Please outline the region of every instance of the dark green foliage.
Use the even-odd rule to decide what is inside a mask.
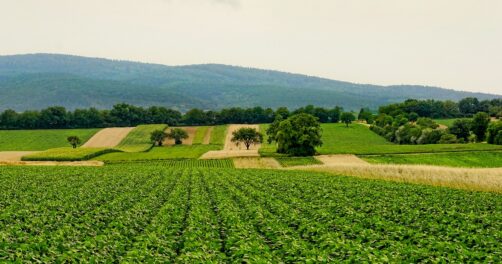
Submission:
[[[459,139],[464,141],[467,142],[470,135],[471,124],[471,120],[469,119],[458,119],[454,121],[454,123],[449,127],[448,131]]]
[[[487,130],[488,131],[487,142],[490,144],[495,144],[502,145],[502,121],[498,121],[496,122],[492,122],[489,126]]]
[[[263,139],[263,135],[254,128],[241,128],[238,130],[233,132],[231,141],[237,144],[238,146],[241,142],[245,145],[247,150],[249,150],[250,146],[262,143]]]
[[[163,145],[163,141],[168,137],[168,134],[163,130],[156,130],[152,132],[151,132],[150,140],[159,146],[161,146]]]
[[[81,139],[77,136],[70,136],[66,139],[73,148],[77,148],[78,145],[81,144]]]
[[[355,117],[353,113],[349,112],[343,112],[341,115],[340,120],[341,118],[341,122],[346,124],[346,127],[354,121],[355,121]]]
[[[168,138],[174,139],[176,145],[178,145],[182,144],[182,140],[187,139],[188,137],[188,133],[184,130],[180,128],[172,128],[168,134],[167,135]]]
[[[443,134],[438,142],[440,144],[451,144],[458,143],[457,136],[453,134]]]
[[[277,142],[277,152],[287,154],[293,156],[311,156],[315,154],[315,148],[322,145],[321,134],[322,136],[322,130],[317,118],[308,114],[303,113],[294,115],[285,120],[281,121],[276,128],[266,131],[270,142]]]
[[[366,121],[367,124],[372,124],[374,120],[374,116],[372,112],[367,108],[361,108],[361,109],[358,115],[358,120],[362,120]]]
[[[429,118],[424,118],[422,117],[417,119],[416,124],[423,128],[428,128],[435,129],[439,127],[439,125],[433,120]]]
[[[449,100],[459,100],[466,97],[477,97],[481,100],[496,98],[496,95],[462,92],[423,86],[384,86],[357,84],[282,72],[212,64],[169,67],[169,66],[51,54],[33,54],[35,55],[0,56],[0,104],[1,110],[9,108],[19,111],[30,109],[40,109],[55,105],[60,105],[70,109],[94,107],[101,109],[108,108],[119,102],[147,107],[152,105],[167,106],[183,111],[195,108],[212,110],[231,107],[253,107],[257,105],[274,108],[282,106],[294,108],[310,104],[322,107],[331,107],[339,105],[350,111],[359,110],[362,106],[375,109],[384,104],[403,101],[408,98]]]
[[[476,137],[476,142],[481,142],[485,140],[486,136],[487,129],[490,122],[490,118],[488,114],[484,112],[477,112],[473,117],[471,124],[471,130]]]

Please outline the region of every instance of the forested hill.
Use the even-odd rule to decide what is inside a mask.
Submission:
[[[159,105],[181,110],[192,108],[215,109],[234,106],[247,107],[257,106],[274,107],[284,106],[295,108],[309,104],[327,107],[339,105],[351,111],[363,107],[376,108],[381,105],[413,98],[419,99],[456,100],[467,97],[476,97],[480,99],[500,98],[500,95],[463,92],[433,87],[415,86],[411,85],[385,86],[358,84],[282,72],[213,64],[181,66],[170,66],[64,55],[44,54],[31,54],[27,55],[0,56],[0,110],[10,108],[15,110],[38,109],[54,105],[61,105],[70,109],[85,107],[109,108],[116,103],[123,102],[141,106]]]

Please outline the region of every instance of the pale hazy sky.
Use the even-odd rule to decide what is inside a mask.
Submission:
[[[460,90],[479,91],[502,94],[502,0],[0,0],[0,55],[38,52],[70,54],[176,65],[208,63],[218,63],[281,70],[361,83],[384,84],[416,84],[433,85]]]

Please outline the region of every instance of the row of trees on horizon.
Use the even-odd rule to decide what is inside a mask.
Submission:
[[[263,123],[271,123],[279,117],[285,119],[292,115],[303,113],[309,114],[315,117],[322,123],[339,123],[342,118],[347,119],[348,112],[344,112],[343,108],[338,106],[331,108],[317,107],[310,105],[293,110],[283,107],[275,109],[258,107],[248,108],[235,107],[222,109],[217,111],[196,109],[192,109],[185,113],[164,107],[154,106],[145,108],[123,103],[114,105],[111,110],[100,110],[95,108],[81,109],[70,111],[60,106],[55,106],[40,110],[31,110],[20,113],[13,110],[5,110],[0,115],[0,129],[46,129],[114,127],[135,126],[141,124],[167,124],[171,126],[185,125],[189,126],[196,125],[212,125],[238,123],[258,124]],[[391,104],[379,107],[378,114],[393,116],[404,115],[411,120],[420,117],[441,118],[464,117],[470,117],[478,112],[485,112],[494,117],[502,117],[502,99],[497,99],[480,101],[475,98],[466,98],[458,102],[450,101],[422,100],[409,99],[402,103]],[[375,111],[363,107],[358,114],[352,113],[354,117],[372,123],[377,116]]]

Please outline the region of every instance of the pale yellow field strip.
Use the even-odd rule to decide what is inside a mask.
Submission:
[[[36,151],[4,151],[0,152],[0,162],[12,162],[21,161],[21,159],[23,156],[33,154],[38,152]]]
[[[252,158],[239,157],[241,158],[237,158],[233,159],[235,168],[247,168],[268,169],[277,169],[282,168],[280,164],[276,159],[272,158],[250,157]]]
[[[254,128],[259,132],[259,125],[235,124],[228,126],[224,147],[224,149],[219,151],[210,151],[202,155],[201,159],[220,159],[240,157],[259,157],[258,149],[260,148],[261,144],[252,145],[249,150],[242,144],[237,145],[233,142],[231,140],[233,136],[233,132],[238,130],[238,129],[247,127]]]
[[[210,144],[211,135],[214,127],[212,126],[208,128],[204,137],[203,142],[202,144],[206,145]]]
[[[323,163],[323,164],[328,166],[345,165],[351,164],[352,165],[366,165],[369,163],[365,161],[354,155],[346,154],[348,155],[343,154],[345,155],[324,155],[316,156],[314,157]]]
[[[134,127],[117,127],[113,128],[105,128],[99,131],[81,147],[88,148],[111,148],[116,146],[128,135],[130,131],[134,129]]]
[[[48,161],[0,161],[0,166],[85,166],[94,167],[103,166],[104,164],[103,162],[99,161],[80,161],[68,162]]]
[[[497,192],[502,193],[502,168],[457,168],[437,166],[417,165],[400,165],[378,164],[358,164],[348,162],[347,164],[340,164],[305,166],[293,167],[287,169],[329,172],[339,175],[352,176],[364,178],[386,180],[400,182],[421,184],[471,190]]]
[[[183,140],[182,139],[182,144],[185,145],[192,145],[193,143],[193,142],[197,128],[198,127],[173,127],[182,129],[186,131],[188,135],[188,138]],[[174,145],[175,143],[174,139],[167,139],[164,141],[164,145],[167,146]],[[168,134],[172,128],[168,128],[166,131]]]

